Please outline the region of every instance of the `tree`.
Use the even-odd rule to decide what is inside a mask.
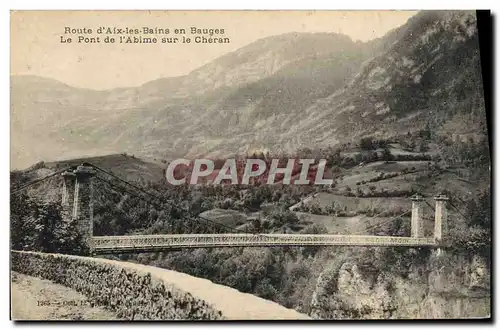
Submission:
[[[464,214],[465,228],[461,226],[450,226],[448,238],[451,249],[459,253],[464,253],[469,255],[478,254],[484,257],[486,261],[490,260],[491,236],[491,201],[490,188],[486,187],[478,193],[477,198],[469,200],[465,204],[466,210]],[[490,265],[488,261],[488,268]]]
[[[259,282],[256,287],[255,290],[256,295],[268,300],[274,298],[277,294],[278,293],[275,287],[270,283],[270,279],[266,278],[264,278],[264,280]]]
[[[419,132],[422,139],[429,140],[431,139],[431,130],[429,122],[427,122],[424,129]]]
[[[322,224],[318,224],[312,223],[314,224],[308,225],[303,229],[301,230],[301,234],[327,234],[328,232],[326,227]]]
[[[341,164],[342,160],[341,153],[340,155],[340,150],[336,150],[334,153],[329,155],[327,159],[329,167],[330,166],[338,166]]]
[[[491,198],[490,191],[489,187],[479,192],[477,199],[471,199],[467,204],[467,209],[466,213],[470,226],[477,226],[484,229],[491,229]]]
[[[78,231],[76,221],[63,221],[60,203],[52,201],[40,201],[33,199],[24,194],[19,196],[15,195],[11,197],[11,245],[12,249],[58,253],[85,254],[87,251],[82,237]]]
[[[420,144],[419,151],[423,153],[425,153],[425,152],[429,151],[429,145],[427,141],[426,140],[422,140]]]
[[[408,150],[413,151],[415,150],[416,144],[414,140],[410,140],[412,141],[408,142],[407,146]]]
[[[384,159],[386,161],[390,161],[394,159],[394,158],[389,148],[385,147],[382,153],[382,159]]]
[[[32,215],[35,206],[30,198],[24,194],[15,194],[11,196],[10,204],[11,212],[11,224],[10,228],[11,232],[11,249],[18,250],[30,249],[32,246],[33,239],[28,235],[33,232],[36,222]]]
[[[262,223],[260,219],[260,218],[258,219],[251,219],[249,223],[247,228],[248,232],[256,233],[260,233],[262,230]]]
[[[272,212],[270,216],[274,228],[279,228],[285,225],[293,225],[298,224],[299,220],[297,216],[294,212],[292,212],[287,209],[283,210],[277,210]]]
[[[367,188],[369,188],[371,194],[373,194],[375,192],[376,188],[375,186],[371,185]]]
[[[373,138],[371,137],[365,137],[360,140],[359,147],[363,150],[373,150],[374,148],[373,142]]]
[[[315,202],[310,204],[309,207],[310,213],[318,215],[322,215],[323,213],[323,211],[318,201]]]

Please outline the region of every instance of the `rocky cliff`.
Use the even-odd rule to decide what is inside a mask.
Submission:
[[[311,317],[325,319],[342,319],[346,318],[373,319],[399,319],[404,318],[437,319],[488,317],[490,313],[490,272],[485,260],[476,255],[470,257],[453,255],[444,252],[439,255],[435,252],[429,255],[429,260],[419,265],[413,265],[406,274],[396,271],[384,271],[375,273],[363,271],[356,262],[337,260],[329,265],[321,274],[318,279],[311,303]]]

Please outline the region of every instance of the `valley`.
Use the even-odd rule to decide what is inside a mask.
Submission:
[[[356,247],[224,248],[118,255],[109,257],[178,271],[202,278],[268,299],[314,317],[325,318],[361,318],[430,317],[436,312],[443,317],[463,315],[484,316],[487,309],[488,267],[484,259],[488,249],[462,245],[462,234],[469,243],[478,207],[486,207],[489,182],[488,162],[465,165],[471,149],[481,153],[477,145],[464,143],[460,159],[454,160],[454,153],[445,153],[442,159],[408,161],[408,155],[425,158],[439,153],[432,144],[425,153],[391,147],[396,145],[394,141],[381,150],[365,140],[355,147],[331,152],[326,158],[336,165],[333,172],[334,185],[324,187],[318,186],[271,185],[168,186],[161,180],[141,181],[137,169],[161,167],[124,155],[42,164],[30,171],[31,179],[70,164],[96,163],[122,178],[133,180],[152,193],[160,195],[202,217],[245,232],[319,234],[360,234],[409,236],[410,215],[406,214],[397,221],[387,221],[411,209],[411,196],[417,192],[433,205],[435,194],[445,193],[457,208],[449,207],[450,237],[455,247],[438,258],[429,257],[429,249],[368,248]],[[138,197],[120,190],[115,191],[97,181],[94,186],[94,235],[125,235],[182,233],[186,230],[200,230],[186,224],[185,216],[166,204],[146,203]],[[440,291],[440,284],[421,300],[406,301],[400,296],[411,290],[422,290],[436,281],[452,286],[453,290]],[[425,235],[433,235],[434,209],[425,205],[423,214]],[[450,294],[457,307],[451,315],[431,307],[444,301],[450,302]],[[60,188],[48,185],[52,192],[44,197],[57,201]],[[457,265],[468,267],[472,273],[459,275]],[[434,273],[436,263],[444,265],[445,273]],[[326,280],[340,283],[339,289],[332,289]],[[373,299],[384,299],[385,305],[375,306]],[[421,303],[427,306],[417,310],[409,305]],[[35,197],[43,191],[34,189],[29,195]],[[470,298],[477,302],[474,310]],[[395,179],[408,185],[402,187]],[[359,293],[355,287],[364,287]],[[22,177],[29,173],[18,173]]]
[[[307,246],[206,248],[112,255],[107,258],[179,271],[264,298],[317,319],[382,319],[487,317],[490,313],[491,231],[491,163],[475,13],[464,11],[423,11],[382,38],[360,43],[338,33],[290,33],[261,39],[213,61],[184,76],[163,78],[135,87],[99,91],[72,87],[48,78],[29,76],[11,76],[11,191],[72,165],[91,164],[116,176],[111,182],[93,180],[92,236],[219,233],[222,228],[258,235],[275,234],[330,234],[410,237],[412,196],[421,196],[424,236],[432,237],[435,219],[435,195],[449,197],[447,229],[441,254],[428,247]],[[222,165],[228,158],[264,160],[267,165],[274,159],[326,159],[325,177],[333,182],[327,185],[302,185],[253,181],[249,184],[220,185],[208,184],[219,173],[220,165],[204,183],[171,185],[166,178],[167,166],[180,157],[190,160],[209,158]],[[11,197],[12,249],[50,252],[79,248],[78,235],[62,220],[65,216],[60,204],[63,184],[54,177]],[[123,180],[135,190],[125,190]],[[207,222],[191,221],[200,216]]]

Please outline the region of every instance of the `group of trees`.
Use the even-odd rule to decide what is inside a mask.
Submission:
[[[491,192],[489,187],[478,190],[476,196],[465,201],[465,211],[455,217],[454,221],[449,224],[449,234],[446,240],[450,249],[456,253],[462,254],[464,253],[470,256],[477,254],[485,258],[489,262],[491,255],[491,239],[492,221]],[[456,197],[452,202],[452,203],[457,201]]]
[[[44,201],[31,198],[25,194],[15,194],[11,196],[10,206],[11,204],[11,249],[18,250],[23,250],[80,254],[86,254],[86,246],[76,226],[76,222],[63,220],[60,203],[52,201]]]
[[[483,136],[477,140],[476,140],[471,137],[466,140],[456,139],[454,140],[448,137],[440,137],[439,140],[441,160],[445,162],[449,166],[466,168],[471,169],[476,169],[476,172],[481,172],[489,174],[490,156],[489,144],[486,136]]]
[[[370,150],[383,149],[388,147],[388,141],[383,139],[375,139],[372,137],[365,137],[360,139],[359,146],[360,149],[369,151]]]

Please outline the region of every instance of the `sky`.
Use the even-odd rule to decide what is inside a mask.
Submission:
[[[403,24],[417,12],[413,11],[211,11],[12,11],[11,16],[11,75],[27,74],[53,78],[72,86],[102,90],[120,87],[138,86],[149,81],[161,78],[184,75],[226,53],[233,51],[261,38],[292,32],[331,32],[345,34],[353,40],[365,41],[381,37],[391,30]],[[97,34],[98,27],[137,28],[141,30],[146,26],[152,28],[156,27],[171,30],[169,35],[155,35],[159,38],[164,37],[183,37],[174,33],[174,29],[186,29],[185,37],[193,39],[192,43],[122,44],[118,42],[119,36],[115,36],[115,43],[103,43],[104,36]],[[224,29],[224,37],[229,38],[230,44],[198,44],[193,42],[195,35],[189,34],[192,27],[203,29]],[[92,29],[92,34],[86,34],[87,37],[100,37],[100,43],[78,43],[77,39],[84,29]],[[81,29],[75,33],[65,33],[66,28]],[[72,37],[72,43],[60,42]]]

